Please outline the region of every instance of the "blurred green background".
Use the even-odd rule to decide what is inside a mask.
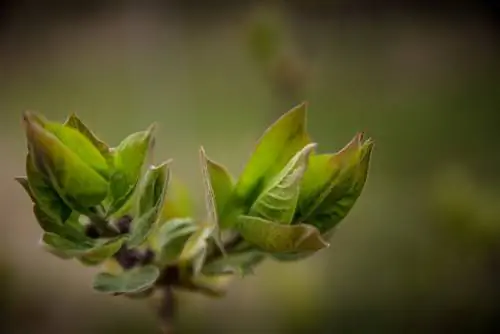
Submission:
[[[432,2],[308,1],[29,1],[0,1],[0,146],[3,158],[0,193],[0,333],[157,333],[155,316],[149,303],[98,295],[89,287],[94,270],[57,259],[37,247],[41,231],[31,214],[31,202],[12,178],[23,173],[25,145],[19,117],[24,110],[36,110],[62,122],[68,113],[76,111],[98,134],[113,145],[130,132],[141,130],[156,120],[159,124],[156,160],[174,158],[174,173],[183,179],[200,205],[201,176],[196,153],[202,143],[209,155],[238,175],[263,129],[288,109],[306,99],[309,103],[308,129],[322,152],[339,150],[360,129],[376,140],[370,177],[361,198],[340,226],[328,250],[303,262],[287,264],[267,262],[252,276],[232,283],[227,297],[218,301],[182,293],[178,333],[495,333],[500,328],[500,155],[497,138],[500,121],[500,7],[497,1],[470,1],[438,6]]]

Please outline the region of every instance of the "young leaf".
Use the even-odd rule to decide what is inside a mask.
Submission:
[[[42,229],[46,232],[51,232],[59,235],[65,238],[72,240],[82,240],[86,238],[83,232],[83,226],[77,221],[77,218],[72,218],[71,216],[65,221],[64,225],[47,214],[46,212],[42,210],[38,204],[33,205],[33,211],[36,219]]]
[[[250,209],[250,216],[258,216],[271,221],[286,224],[291,224],[298,201],[301,181],[308,164],[309,156],[317,145],[313,143],[307,145],[299,152],[295,155],[279,174],[275,177],[267,188],[261,194]]]
[[[87,138],[108,162],[112,162],[112,158],[110,148],[106,143],[101,140],[81,121],[75,113],[72,113],[65,122],[64,126],[73,128],[78,131]]]
[[[144,214],[154,208],[159,213],[163,206],[168,184],[170,172],[169,167],[170,160],[158,166],[150,166],[145,174],[138,197],[139,206],[138,211],[140,215]]]
[[[44,247],[58,252],[60,254],[64,254],[65,257],[70,258],[78,256],[83,254],[94,246],[93,242],[87,241],[77,241],[68,239],[54,233],[48,232],[43,234],[41,242]]]
[[[125,240],[123,237],[118,237],[105,242],[94,247],[88,250],[78,258],[84,264],[93,266],[98,265],[102,263],[106,260],[110,258],[119,251]]]
[[[203,268],[203,274],[207,276],[236,275],[243,276],[253,274],[253,267],[260,263],[265,259],[265,255],[258,251],[249,251],[240,253],[230,254],[226,257],[218,259],[207,264]]]
[[[88,209],[98,204],[107,196],[108,185],[105,179],[65,145],[55,136],[43,128],[32,119],[27,114],[24,119],[29,148],[29,156],[37,172],[41,174],[45,179],[50,180],[50,186],[57,191],[58,195],[63,199],[66,204],[76,210],[83,212],[88,212]],[[31,187],[30,175],[28,178]]]
[[[321,204],[331,191],[334,185],[335,180],[339,175],[342,169],[346,167],[357,153],[359,149],[361,138],[361,134],[357,134],[342,150],[335,154],[314,155],[310,157],[309,164],[302,181],[300,190],[300,194],[298,204],[298,209],[296,215],[296,220],[306,220],[312,212]]]
[[[127,201],[133,193],[139,180],[141,172],[146,160],[148,152],[152,144],[154,127],[152,125],[148,130],[132,134],[122,141],[118,147],[113,152],[113,169],[110,180],[109,197],[110,206],[107,215],[110,216],[121,208]]]
[[[202,266],[200,259],[204,260],[204,253],[208,246],[207,241],[213,234],[216,225],[210,224],[198,225],[198,230],[190,236],[188,240],[187,240],[179,257],[179,261],[180,265],[185,267],[189,262],[198,259],[197,265],[195,269],[200,269]],[[197,272],[192,273],[196,276]]]
[[[158,166],[152,166],[146,173],[142,190],[139,194],[139,218],[132,223],[132,229],[129,241],[128,243],[130,247],[136,247],[140,245],[146,240],[155,224],[158,220],[163,206],[169,178],[169,173],[168,162]]]
[[[191,219],[174,219],[167,222],[160,227],[157,233],[156,243],[157,247],[160,251],[160,262],[166,264],[175,262],[181,253],[186,242],[191,235],[198,230],[198,225]]]
[[[35,202],[36,200],[34,196],[32,191],[31,191],[27,177],[16,177],[15,179],[22,187],[29,196],[31,198],[32,202]]]
[[[231,226],[234,222],[237,214],[237,208],[242,206],[246,208],[242,211],[248,210],[259,194],[261,190],[267,186],[269,181],[278,173],[282,170],[292,157],[307,144],[311,141],[306,132],[306,104],[304,103],[289,111],[268,128],[260,139],[255,149],[237,183],[230,201],[231,203],[227,205],[220,223],[222,228]]]
[[[215,213],[217,217],[222,214],[224,206],[230,197],[234,186],[234,182],[232,177],[225,167],[208,158],[203,148],[202,148],[200,152],[202,164],[205,176],[211,189],[209,191],[214,203],[210,204],[215,207]]]
[[[45,124],[45,129],[52,133],[55,136],[70,150],[91,168],[99,173],[104,178],[108,179],[110,170],[106,159],[103,155],[86,136],[73,127],[68,127],[57,123],[49,122]]]
[[[302,224],[292,225],[285,225],[276,223],[256,217],[246,216],[240,216],[237,224],[235,227],[245,240],[253,244],[263,251],[271,253],[279,253],[316,251],[329,246],[322,238],[318,230],[314,226]]]
[[[219,166],[214,164],[208,160],[208,159],[202,146],[200,152],[200,160],[202,168],[203,180],[208,224],[213,224],[214,235],[213,233],[214,240],[223,253],[225,252],[221,239],[221,234],[219,226],[218,210],[223,204],[224,200],[228,199],[223,197],[230,194],[232,187],[232,182],[228,174]],[[217,205],[217,195],[216,190],[219,191],[219,208]]]
[[[179,181],[175,176],[171,176],[166,196],[164,205],[162,209],[161,218],[160,222],[167,222],[175,218],[184,218],[193,216],[193,204],[189,195],[189,192],[186,186]]]
[[[72,210],[64,202],[55,190],[51,187],[50,183],[41,173],[37,171],[29,154],[27,155],[26,162],[26,168],[29,193],[33,201],[39,209],[36,210],[42,212],[50,218],[50,220],[60,224],[65,222],[71,214]]]
[[[315,226],[323,233],[330,231],[333,228],[346,216],[353,206],[361,193],[367,178],[371,153],[373,145],[373,141],[369,140],[363,144],[352,158],[348,162],[334,181],[330,191],[321,202],[308,216],[307,223]]]
[[[154,285],[160,274],[159,269],[152,265],[142,267],[138,267],[121,273],[116,275],[109,273],[100,273],[95,276],[93,284],[93,288],[97,291],[105,293],[114,294],[135,293],[147,290]]]

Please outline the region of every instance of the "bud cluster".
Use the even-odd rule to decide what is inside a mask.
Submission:
[[[282,262],[303,259],[326,247],[336,226],[348,213],[361,193],[366,181],[373,142],[358,134],[339,152],[330,154],[316,153],[316,143],[312,142],[306,130],[306,103],[292,109],[265,131],[239,178],[235,179],[223,166],[208,158],[204,149],[200,148],[200,161],[204,184],[206,215],[202,220],[193,218],[188,197],[179,196],[174,182],[170,183],[169,161],[156,165],[149,163],[154,141],[154,126],[128,136],[114,149],[102,141],[73,113],[63,124],[49,121],[39,114],[26,112],[22,118],[27,140],[26,176],[16,179],[31,197],[34,215],[43,230],[41,242],[46,250],[62,259],[75,259],[85,265],[102,267],[102,271],[95,276],[93,285],[96,290],[114,295],[147,296],[157,287],[172,286],[217,295],[223,292],[213,284],[214,280],[229,275],[243,275],[251,273],[254,267],[268,257]]]

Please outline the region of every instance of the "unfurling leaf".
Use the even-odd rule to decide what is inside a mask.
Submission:
[[[371,152],[373,143],[370,139],[363,143],[361,141],[362,137],[358,135],[354,140],[338,153],[332,156],[329,162],[330,173],[317,174],[318,179],[323,174],[323,183],[318,187],[319,191],[309,198],[305,196],[299,199],[299,203],[300,212],[297,216],[299,220],[315,226],[323,233],[328,232],[338,224],[348,213],[361,193],[367,177]]]
[[[189,195],[189,192],[186,186],[178,180],[175,176],[171,176],[166,196],[164,205],[162,210],[160,222],[166,222],[176,218],[182,218],[191,217],[193,214],[193,204]]]
[[[199,229],[198,225],[191,219],[173,219],[165,223],[161,226],[156,234],[156,248],[160,250],[160,262],[164,264],[168,264],[176,262],[180,255],[186,242],[191,235]]]
[[[26,177],[17,177],[16,176],[15,181],[18,182],[29,196],[31,198],[32,202],[35,202],[36,200],[31,190],[29,185],[28,178]]]
[[[202,146],[200,150],[200,161],[202,169],[205,199],[207,215],[207,224],[213,224],[213,237],[216,244],[223,253],[225,252],[222,242],[222,238],[219,223],[219,215],[223,206],[224,206],[232,191],[232,181],[230,176],[223,167],[212,162],[208,159]]]
[[[102,154],[86,136],[74,128],[65,126],[61,124],[50,122],[45,124],[45,129],[52,133],[55,136],[70,150],[91,168],[100,174],[104,178],[108,179],[110,170],[106,158]]]
[[[112,158],[110,148],[106,143],[101,140],[81,121],[76,114],[72,113],[67,119],[64,124],[64,126],[73,128],[78,131],[87,138],[109,163],[112,163]]]
[[[128,245],[131,247],[136,247],[140,245],[146,240],[160,216],[164,204],[165,194],[167,189],[169,177],[169,170],[168,161],[158,166],[151,166],[146,173],[139,193],[138,208],[138,218],[132,222],[132,229]]]
[[[37,171],[29,154],[27,155],[26,162],[27,179],[31,196],[35,204],[38,208],[37,210],[42,211],[49,217],[51,221],[61,224],[67,220],[71,214],[71,208],[67,206],[59,195],[52,187],[50,181],[39,172]]]
[[[224,207],[231,195],[234,186],[234,182],[232,177],[225,167],[215,162],[207,157],[204,150],[202,148],[201,154],[201,158],[202,164],[206,166],[206,170],[207,178],[210,183],[210,185],[213,194],[217,217],[221,215]]]
[[[139,181],[141,172],[146,161],[147,156],[153,140],[154,126],[151,126],[148,130],[132,134],[122,141],[118,147],[113,150],[113,168],[110,180],[110,187],[108,216],[119,210],[128,200],[133,193]]]
[[[316,146],[316,144],[312,143],[307,145],[293,157],[280,173],[272,180],[270,184],[261,194],[250,209],[250,216],[258,216],[271,221],[286,224],[290,224],[293,218],[299,196],[301,180],[308,165],[309,156]]]
[[[84,264],[93,266],[98,265],[102,263],[111,257],[118,252],[124,243],[125,239],[122,237],[118,237],[97,245],[80,256],[79,257],[80,262]]]
[[[87,265],[98,265],[114,255],[121,247],[124,241],[123,236],[108,240],[100,240],[96,241],[91,239],[72,239],[53,233],[48,233],[44,233],[42,239],[42,245],[45,249],[54,254],[66,259],[77,258],[83,263]]]
[[[203,274],[207,276],[237,275],[242,276],[253,274],[253,269],[256,265],[261,263],[265,259],[265,255],[261,252],[257,251],[246,251],[246,252],[231,254],[227,256],[208,263],[203,268]]]
[[[230,200],[220,220],[221,227],[229,227],[235,223],[238,214],[247,211],[262,191],[269,183],[286,165],[295,154],[311,141],[306,131],[306,104],[304,103],[292,109],[284,115],[268,128],[260,139],[244,170],[236,184]],[[242,207],[242,210],[237,210]]]
[[[54,233],[62,237],[66,238],[70,240],[83,240],[86,238],[83,231],[83,225],[80,224],[78,220],[78,213],[73,213],[64,223],[64,225],[59,221],[49,216],[46,212],[42,210],[38,204],[34,204],[33,209],[34,215],[40,226],[45,232],[49,232]]]
[[[27,113],[24,118],[29,150],[29,158],[38,173],[42,175],[44,179],[50,181],[50,185],[64,201],[69,206],[83,213],[88,212],[90,208],[100,203],[106,196],[108,189],[108,184],[105,179],[67,146],[56,136],[44,128],[38,123],[38,119]],[[31,185],[30,175],[28,179]]]
[[[202,225],[199,225],[197,231],[192,234],[186,242],[180,255],[178,260],[181,266],[185,267],[188,263],[196,259],[197,260],[197,266],[193,269],[199,270],[202,266],[200,259],[204,260],[206,250],[208,246],[207,241],[213,234],[215,227],[213,224],[206,224]],[[193,274],[195,277],[199,272],[195,271]]]
[[[263,251],[271,253],[285,253],[301,251],[301,252],[316,251],[329,246],[322,238],[319,232],[314,226],[302,224],[292,225],[285,225],[269,221],[261,218],[248,216],[240,216],[235,227],[247,242],[253,244]]]
[[[152,265],[142,267],[138,267],[121,273],[116,275],[109,273],[100,273],[95,276],[93,284],[93,288],[97,291],[105,293],[114,294],[135,293],[147,290],[154,285],[160,274],[159,269]]]

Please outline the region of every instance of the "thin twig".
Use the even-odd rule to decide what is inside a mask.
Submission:
[[[160,302],[158,309],[158,314],[161,324],[162,334],[175,334],[174,325],[177,308],[177,303],[171,286],[165,286],[162,290],[162,294]]]

